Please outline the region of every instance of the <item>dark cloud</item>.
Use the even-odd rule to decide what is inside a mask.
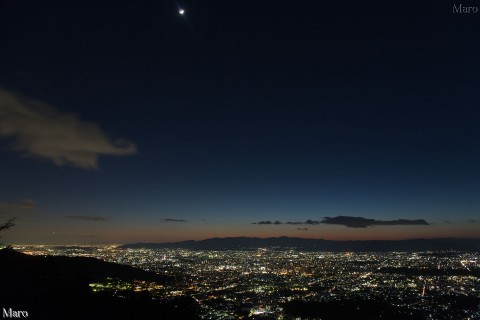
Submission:
[[[267,225],[272,225],[270,224],[278,225],[283,224],[282,222],[278,221],[279,220],[273,222],[268,220],[266,221],[253,222],[252,224]]]
[[[283,224],[296,225],[317,225],[323,222],[320,221],[310,220],[308,220],[304,221],[306,222],[296,221],[292,221],[284,222],[286,223],[277,220],[273,222],[269,220],[265,221],[254,222],[251,224],[268,225],[272,225],[270,224],[279,225]]]
[[[388,220],[377,220],[360,217],[340,216],[335,217],[325,217],[321,223],[328,224],[344,225],[344,226],[352,228],[365,228],[371,226],[375,226],[384,225],[388,226],[395,225],[429,225],[429,223],[422,219],[410,220],[406,219]]]
[[[448,220],[444,220],[444,223],[448,224],[452,224],[452,222]]]
[[[260,222],[255,222],[251,224],[267,225],[274,224],[270,221],[258,221]]]
[[[160,221],[167,222],[187,222],[187,220],[181,219],[165,218],[164,219],[160,219]]]
[[[352,228],[365,228],[370,226],[387,225],[431,225],[423,219],[410,220],[406,219],[388,220],[377,220],[360,217],[340,216],[336,217],[325,217],[323,221],[313,220],[307,220],[303,222],[299,221],[289,221],[284,223],[279,221],[272,222],[268,220],[266,221],[262,221],[251,223],[253,224],[266,225],[270,225],[274,224],[277,225],[281,224],[300,225],[311,225],[328,224],[332,224],[343,225]],[[475,222],[475,220],[470,220],[470,222]]]
[[[107,221],[108,219],[104,217],[98,216],[88,216],[76,215],[72,215],[70,216],[66,216],[64,217],[77,220],[88,221]]]
[[[469,223],[480,223],[480,221],[474,219],[470,219],[466,221]]]
[[[303,224],[310,225],[317,225],[323,222],[319,221],[311,220],[307,220],[304,222],[300,222],[296,221],[292,222],[286,222],[286,224],[297,225],[305,225]]]
[[[304,231],[308,231],[308,228],[297,228],[297,230]]]

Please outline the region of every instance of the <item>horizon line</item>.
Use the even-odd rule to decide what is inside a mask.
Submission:
[[[82,246],[105,245],[116,246],[132,244],[156,244],[177,243],[189,241],[193,241],[197,242],[214,239],[248,238],[253,239],[268,239],[289,238],[294,239],[315,240],[319,240],[341,242],[355,242],[378,241],[389,241],[393,242],[397,241],[420,240],[430,240],[449,239],[466,240],[473,239],[480,240],[480,236],[476,237],[432,237],[428,238],[424,237],[409,238],[395,239],[366,239],[356,240],[352,239],[342,240],[336,240],[321,238],[316,238],[294,237],[288,236],[266,237],[233,236],[228,237],[214,237],[197,240],[190,239],[184,240],[172,241],[158,242],[146,241],[128,242],[106,243],[108,242],[100,243],[72,243],[68,244],[64,243],[53,243],[49,244],[45,243],[20,243],[2,244],[6,246],[5,247],[9,245],[13,246],[26,245],[65,246],[72,245]]]

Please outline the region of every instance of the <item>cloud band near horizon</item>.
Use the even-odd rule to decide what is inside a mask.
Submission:
[[[423,219],[417,219],[411,220],[407,219],[385,220],[381,220],[371,219],[362,217],[340,216],[335,217],[325,217],[322,221],[312,220],[307,220],[303,222],[299,221],[294,221],[282,222],[277,220],[273,222],[269,220],[264,221],[254,222],[251,224],[266,225],[279,225],[283,224],[296,225],[317,225],[321,224],[342,225],[351,228],[364,228],[372,226],[382,226],[405,225],[431,225]]]
[[[181,219],[165,218],[164,219],[160,219],[160,221],[167,222],[187,222],[187,220]]]
[[[70,215],[68,216],[63,216],[66,218],[78,220],[85,221],[105,221],[109,220],[105,217],[99,216],[90,216],[74,215]]]

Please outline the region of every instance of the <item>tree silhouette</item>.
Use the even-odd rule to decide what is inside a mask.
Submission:
[[[0,225],[0,231],[7,230],[15,225],[15,223],[14,222],[16,218],[10,218],[12,219],[8,219],[5,223],[1,224]]]

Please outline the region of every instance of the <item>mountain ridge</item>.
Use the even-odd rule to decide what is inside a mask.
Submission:
[[[122,245],[117,248],[128,249],[144,248],[155,249],[160,248],[202,250],[252,250],[260,248],[290,249],[293,248],[309,251],[329,251],[336,252],[349,251],[360,252],[364,251],[368,252],[377,251],[442,251],[447,250],[470,251],[476,251],[480,250],[480,238],[417,238],[401,240],[330,240],[282,236],[278,237],[261,238],[257,237],[226,237],[222,238],[218,237],[201,240],[188,240],[176,242],[154,243],[135,243]]]

